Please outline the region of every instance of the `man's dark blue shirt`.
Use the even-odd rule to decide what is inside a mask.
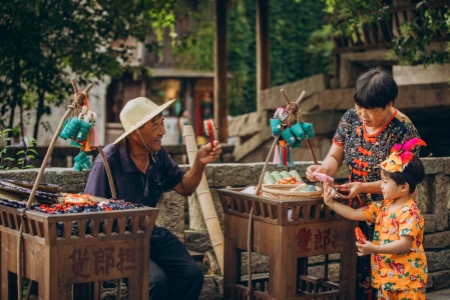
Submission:
[[[124,199],[129,202],[136,203],[141,203],[147,206],[155,207],[159,199],[162,192],[172,189],[181,182],[182,178],[185,173],[171,160],[164,148],[157,152],[150,155],[150,164],[145,174],[138,169],[130,157],[126,140],[116,145],[110,144],[103,149],[111,170],[118,199]],[[84,192],[92,195],[110,199],[112,196],[104,165],[100,155],[98,155],[95,160],[91,169],[86,187]]]

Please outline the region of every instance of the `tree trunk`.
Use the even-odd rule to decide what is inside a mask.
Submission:
[[[10,105],[10,116],[8,128],[12,129],[14,124],[14,117],[16,104],[16,100],[15,102],[14,98]]]
[[[20,110],[20,131],[21,129],[20,135],[20,139],[23,143],[24,148],[27,144],[25,141],[24,129],[23,114],[23,103],[21,98],[20,100],[19,108]]]
[[[38,137],[39,126],[40,120],[42,116],[44,113],[44,100],[45,92],[41,91],[39,91],[38,94],[38,103],[36,115],[36,121],[35,121],[33,137],[36,141]]]

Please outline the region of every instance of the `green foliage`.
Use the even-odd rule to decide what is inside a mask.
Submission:
[[[334,46],[331,37],[331,25],[328,24],[317,30],[313,31],[309,37],[305,51],[305,55],[310,65],[313,65],[315,70],[314,73],[324,73],[332,76],[334,71],[333,67],[333,63],[334,59],[332,55],[332,51]]]
[[[389,7],[382,2],[384,1],[372,0],[323,0],[326,5],[325,11],[333,15],[331,21],[333,34],[336,36],[350,36],[355,34],[355,29],[359,28],[364,24],[372,24],[385,17],[385,12]]]
[[[242,0],[232,1],[229,11],[228,22],[228,37],[229,41],[228,56],[228,60],[229,70],[233,77],[229,81],[229,113],[233,116],[242,114],[256,110],[256,49],[255,8],[256,6],[255,1]]]
[[[99,0],[95,1],[79,1],[55,0],[43,1],[33,0],[27,1],[5,0],[0,7],[0,85],[0,112],[3,117],[7,112],[10,118],[8,127],[12,127],[16,106],[20,109],[21,115],[25,109],[35,110],[37,118],[33,137],[37,137],[40,119],[43,114],[50,113],[49,103],[60,103],[65,99],[70,99],[71,91],[70,79],[75,74],[80,84],[85,84],[85,80],[95,77],[99,78],[103,75],[120,76],[129,67],[121,63],[130,61],[132,48],[124,43],[120,44],[116,41],[125,41],[131,37],[144,42],[154,29],[164,28],[174,22],[174,8],[176,0],[156,1],[152,0],[120,1]],[[156,43],[146,45],[154,51],[160,46]]]
[[[446,41],[447,35],[450,31],[450,12],[447,4],[437,8],[430,8],[431,0],[425,0],[416,3],[416,10],[410,13],[411,18],[406,18],[400,26],[398,36],[394,37],[392,41],[392,49],[388,55],[389,58],[398,60],[400,65],[408,65],[420,63],[426,66],[432,64],[442,64],[450,62],[450,49],[449,44],[443,44],[439,47],[432,46],[432,42],[441,42]],[[355,40],[356,30],[360,30],[364,26],[375,24],[380,20],[391,20],[391,15],[388,10],[395,7],[391,2],[374,0],[323,0],[326,4],[326,10],[334,15],[331,21],[332,27],[332,33],[336,36],[344,36],[351,37]]]
[[[331,53],[331,38],[323,38],[322,30],[325,5],[321,1],[303,0],[298,3],[286,0],[280,2],[270,1],[271,54],[271,74],[273,86],[295,81],[315,74],[324,73],[330,64],[329,70],[332,64]],[[312,42],[326,43],[322,45],[316,45]],[[314,48],[320,52],[312,52],[310,47]]]
[[[283,84],[301,79],[319,73],[331,73],[332,59],[331,54],[332,44],[331,39],[327,32],[328,28],[322,28],[322,19],[325,14],[323,10],[325,6],[322,2],[307,0],[302,0],[299,4],[292,0],[270,1],[270,26],[271,70],[272,86]],[[230,2],[228,13],[228,60],[229,70],[233,77],[229,79],[230,115],[238,115],[256,110],[256,0],[234,0]],[[197,13],[190,17],[198,19],[198,24],[188,36],[178,38],[175,44],[174,57],[182,68],[197,70],[213,70],[214,48],[213,49],[214,35],[213,2],[203,1]]]
[[[30,138],[26,144],[25,150],[19,150],[15,155],[15,157],[20,156],[17,160],[15,158],[7,156],[8,151],[12,148],[9,142],[13,139],[9,136],[12,129],[7,128],[3,130],[0,128],[0,170],[14,170],[32,168],[34,167],[31,165],[27,165],[27,159],[33,159],[38,154],[34,148],[37,142],[34,138]],[[7,165],[10,165],[14,162],[17,162],[17,166],[11,168]]]
[[[26,146],[25,150],[21,150],[16,153],[16,156],[21,154],[21,157],[17,159],[18,167],[18,168],[23,169],[29,168],[33,168],[32,164],[31,166],[26,164],[27,159],[31,159],[35,158],[35,155],[39,155],[38,154],[34,148],[37,142],[34,138],[30,138],[26,145]]]
[[[416,62],[420,62],[426,66],[432,64],[442,64],[450,62],[450,52],[449,43],[443,45],[439,48],[430,47],[432,42],[441,41],[445,40],[446,34],[450,33],[450,12],[448,6],[437,9],[430,9],[428,5],[428,1],[422,1],[417,4],[418,11],[410,22],[404,22],[400,28],[400,36],[393,40],[393,48],[391,54],[398,59],[401,65],[410,65]]]
[[[195,20],[190,28],[188,33],[184,36],[178,37],[174,37],[173,41],[173,57],[179,68],[188,70],[211,71],[214,69],[214,58],[213,54],[214,48],[214,39],[215,23],[212,12],[213,8],[213,2],[207,1],[201,1],[196,11],[189,11],[189,18]]]
[[[12,130],[8,128],[3,130],[0,129],[0,170],[8,170],[7,163],[9,161],[15,161],[15,159],[10,157],[7,157],[7,152],[10,147],[9,142],[12,139],[9,137],[9,133]]]

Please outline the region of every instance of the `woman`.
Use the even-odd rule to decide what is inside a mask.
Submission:
[[[388,71],[381,68],[376,68],[368,71],[360,76],[357,81],[354,93],[355,107],[348,110],[343,116],[333,138],[333,143],[329,152],[321,165],[315,165],[308,167],[306,174],[308,179],[315,181],[314,172],[322,173],[332,176],[337,172],[343,162],[347,165],[350,171],[350,183],[344,184],[344,187],[350,188],[350,194],[346,197],[353,198],[361,193],[370,194],[366,201],[381,200],[381,180],[377,166],[389,155],[391,147],[395,144],[403,144],[405,140],[409,140],[414,137],[420,137],[411,120],[393,106],[398,93],[398,86]],[[366,257],[358,257],[357,285],[356,299],[376,299],[376,293],[373,297],[369,295],[376,292],[370,290],[370,260]],[[368,239],[372,240],[373,229],[364,222],[360,222],[360,226]],[[418,155],[420,149],[416,149],[415,154]]]

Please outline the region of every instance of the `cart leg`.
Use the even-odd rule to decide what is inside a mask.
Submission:
[[[1,267],[2,288],[1,295],[1,299],[14,299],[14,295],[17,300],[17,295],[15,295],[10,294],[10,292],[14,293],[14,287],[15,289],[15,293],[17,293],[16,282],[16,276],[14,276],[14,274],[8,272],[7,266],[5,262]],[[3,248],[2,249],[2,259],[4,262],[5,254]]]
[[[145,272],[140,272],[134,276],[128,278],[128,299],[133,299],[148,300],[149,292],[149,279],[148,275],[143,275],[145,274],[149,274]],[[148,261],[146,265],[148,266]]]
[[[274,247],[269,260],[269,295],[278,299],[287,299],[296,297],[297,279],[297,260],[294,251],[295,247],[292,243],[292,240],[287,239],[286,233],[281,229],[278,233],[278,237],[276,241],[277,247]]]
[[[235,237],[239,235],[236,231],[240,230],[233,227],[232,221],[229,215],[225,215],[225,236],[228,238],[225,238],[225,255],[224,260],[227,264],[224,264],[224,276],[223,281],[224,299],[226,300],[233,299],[230,289],[229,284],[237,284],[239,279],[240,274],[241,258],[241,252],[236,246],[236,242]]]

